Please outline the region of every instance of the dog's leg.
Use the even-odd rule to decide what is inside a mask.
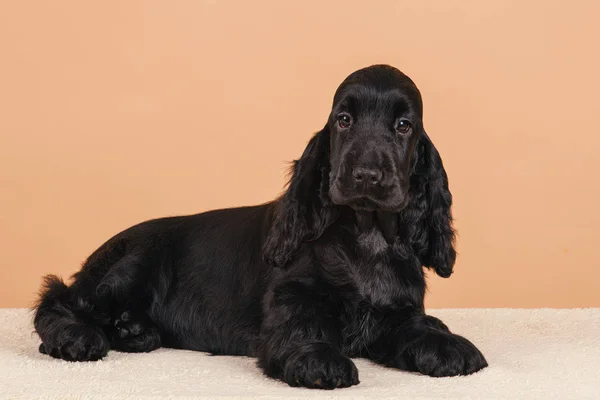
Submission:
[[[110,348],[109,342],[101,325],[109,320],[107,315],[96,306],[88,292],[79,285],[68,286],[59,278],[55,276],[47,276],[45,280],[45,284],[38,303],[34,320],[34,326],[42,341],[39,352],[70,361],[92,361],[97,360],[105,356]]]
[[[437,318],[421,314],[413,316],[398,323],[390,324],[380,339],[372,345],[369,352],[374,361],[389,366],[404,370],[416,372],[435,377],[463,375],[469,375],[486,367],[487,363],[481,352],[469,341],[461,336],[451,333],[447,327]]]
[[[100,359],[105,356],[111,347],[124,351],[150,351],[160,346],[161,340],[157,330],[145,315],[148,299],[144,297],[148,267],[144,268],[142,253],[127,253],[122,243],[108,243],[91,255],[84,265],[81,271],[75,274],[73,283],[68,286],[59,278],[52,276],[46,278],[46,283],[37,306],[34,324],[36,330],[43,342],[39,349],[42,353],[70,361],[87,361]],[[126,309],[130,313],[122,313]]]
[[[302,386],[310,388],[333,389],[337,387],[346,387],[358,384],[358,372],[353,362],[340,352],[339,312],[335,308],[335,301],[325,301],[334,292],[332,288],[319,287],[315,284],[305,282],[289,282],[276,287],[267,301],[265,316],[261,330],[258,352],[259,364],[267,376],[285,381],[291,386]]]

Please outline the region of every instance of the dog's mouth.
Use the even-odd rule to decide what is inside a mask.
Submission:
[[[398,189],[387,192],[385,198],[382,199],[372,195],[361,193],[351,193],[349,194],[345,191],[340,190],[339,185],[335,184],[330,186],[329,195],[334,204],[339,205],[347,206],[358,212],[380,212],[397,213],[401,211],[407,206],[409,199],[408,194],[404,194]]]
[[[397,213],[403,210],[406,206],[408,202],[404,198],[400,201],[391,203],[378,201],[367,197],[357,197],[355,198],[346,199],[339,203],[332,199],[334,204],[347,206],[358,212],[364,211],[365,212],[380,212]]]

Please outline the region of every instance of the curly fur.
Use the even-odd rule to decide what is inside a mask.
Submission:
[[[377,65],[355,72],[336,91],[332,113],[325,127],[311,139],[299,160],[295,161],[287,191],[278,199],[263,205],[210,211],[196,215],[156,219],[133,226],[110,239],[88,258],[69,286],[56,276],[47,276],[36,309],[34,326],[42,341],[40,351],[57,358],[74,361],[98,360],[110,351],[147,352],[162,346],[222,354],[255,356],[265,374],[294,386],[329,389],[359,384],[358,372],[350,357],[366,357],[387,366],[434,376],[450,376],[474,373],[488,364],[472,342],[452,333],[442,322],[425,314],[423,302],[425,291],[424,266],[445,278],[451,275],[456,257],[451,212],[452,199],[441,157],[422,127],[422,105],[419,92],[409,78],[390,66]],[[332,199],[334,183],[341,186],[355,163],[378,161],[393,182],[394,194],[381,190],[355,205]],[[352,136],[341,137],[335,114],[347,99],[351,95],[358,122]],[[386,117],[390,113],[404,113],[412,118],[414,129],[410,137],[390,136]],[[334,193],[337,200],[351,193],[351,189]],[[379,196],[386,196],[387,205],[377,207]],[[395,104],[388,104],[392,92]]]

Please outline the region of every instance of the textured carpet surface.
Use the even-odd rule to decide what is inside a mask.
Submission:
[[[25,309],[0,309],[0,399],[141,399],[242,398],[287,399],[335,398],[372,399],[600,399],[600,309],[563,310],[465,309],[432,310],[428,313],[440,318],[456,333],[466,336],[480,348],[490,364],[488,368],[471,376],[451,378],[432,378],[377,366],[365,360],[356,360],[361,382],[357,387],[329,391],[290,388],[286,384],[265,378],[257,368],[254,359],[241,357],[216,357],[197,352],[163,349],[147,354],[126,354],[112,351],[102,362],[72,363],[53,359],[37,352],[39,340],[31,325],[31,314]]]

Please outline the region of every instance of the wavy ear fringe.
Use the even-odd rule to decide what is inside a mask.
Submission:
[[[295,161],[293,165],[291,178],[287,190],[275,204],[275,213],[272,225],[265,241],[263,249],[263,257],[268,263],[283,268],[290,260],[303,241],[308,241],[316,239],[321,236],[325,229],[332,224],[337,216],[337,212],[328,194],[329,189],[330,155],[330,135],[327,125],[323,130],[314,135],[309,142],[300,159]]]
[[[417,250],[421,263],[428,268],[433,268],[440,277],[448,277],[452,274],[456,256],[456,252],[454,247],[455,233],[452,224],[453,220],[451,212],[452,196],[448,186],[448,178],[441,157],[429,137],[424,133],[418,145],[418,154],[411,182],[413,190],[411,202],[407,208],[401,212],[401,219],[409,230],[410,244]]]

